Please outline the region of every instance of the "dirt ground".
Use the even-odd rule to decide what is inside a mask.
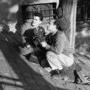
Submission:
[[[59,78],[55,79],[50,78],[50,77],[49,73],[45,71],[42,67],[39,66],[39,64],[36,64],[25,59],[25,57],[23,56],[18,52],[16,50],[11,44],[7,42],[7,41],[3,36],[3,39],[1,34],[0,36],[0,90],[90,90],[90,85],[78,84],[67,82],[64,81]],[[86,59],[86,58],[79,55],[78,57],[81,57],[78,59],[84,60],[82,59]],[[87,59],[85,63],[88,63],[89,66],[89,62]],[[89,72],[89,67],[88,70],[85,72]],[[83,66],[84,68],[84,65]]]

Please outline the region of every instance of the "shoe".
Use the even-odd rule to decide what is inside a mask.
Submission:
[[[57,68],[56,70],[53,70],[50,72],[51,76],[52,78],[52,76],[60,74],[60,72]]]
[[[51,79],[57,79],[62,80],[62,74],[61,76],[62,70],[55,69],[57,70],[53,70],[49,73],[51,74]]]

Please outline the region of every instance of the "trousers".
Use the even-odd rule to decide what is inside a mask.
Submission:
[[[53,70],[57,69],[61,70],[65,67],[69,67],[73,65],[74,63],[74,58],[72,54],[68,56],[62,53],[61,54],[57,54],[51,51],[48,51],[46,55],[47,59],[48,62],[52,69]]]

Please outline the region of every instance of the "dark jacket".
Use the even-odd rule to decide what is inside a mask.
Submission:
[[[39,26],[40,27],[36,28],[26,30],[24,34],[22,35],[25,37],[26,41],[26,43],[28,43],[33,46],[37,46],[38,45],[45,40],[45,32],[43,27]]]

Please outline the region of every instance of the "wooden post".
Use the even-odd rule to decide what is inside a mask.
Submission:
[[[63,11],[62,12],[62,17],[58,18],[58,19],[60,23],[61,29],[63,29],[65,31],[66,35],[68,38],[70,42],[70,49],[71,47],[74,51],[75,43],[75,38],[76,24],[76,19],[77,5],[77,0],[61,0],[61,2],[60,3]],[[59,7],[58,9],[60,10]],[[60,11],[59,12],[60,14]]]
[[[74,51],[75,47],[75,38],[76,26],[76,18],[77,6],[77,0],[73,0],[72,10],[71,11],[70,24],[70,49],[71,47]]]

